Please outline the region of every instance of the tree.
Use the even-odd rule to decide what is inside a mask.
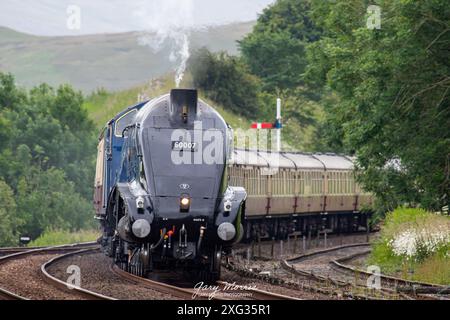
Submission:
[[[74,183],[67,179],[64,172],[59,169],[54,168],[44,171],[37,169],[33,169],[27,177],[22,177],[19,182],[17,196],[17,203],[18,205],[17,214],[24,223],[20,228],[21,231],[27,233],[33,238],[38,237],[41,233],[47,229],[54,229],[77,230],[92,226],[92,209],[91,202],[83,198],[76,191]]]
[[[16,237],[15,229],[17,228],[18,222],[17,218],[15,216],[16,204],[14,199],[13,192],[9,186],[2,180],[0,180],[0,239],[0,245],[12,245],[17,242]]]
[[[306,44],[317,41],[322,31],[315,26],[310,17],[310,0],[278,0],[272,5],[265,9],[258,19],[252,32],[238,43],[244,60],[251,72],[263,80],[263,90],[273,91],[277,89],[291,89],[304,85],[303,76],[307,63],[305,48]]]
[[[212,53],[205,48],[202,48],[195,53],[190,63],[190,70],[193,78],[194,86],[204,91],[207,97],[221,104],[225,107],[239,114],[252,118],[260,113],[258,97],[259,89],[258,79],[247,72],[245,65],[241,62],[239,58],[229,55],[224,52],[216,53]]]
[[[324,36],[317,42],[310,44],[307,77],[312,83],[323,86],[338,96],[335,105],[327,109],[327,122],[339,130],[331,134],[331,140],[340,142],[345,151],[356,154],[359,178],[367,189],[376,193],[390,207],[406,202],[412,205],[421,205],[428,208],[437,209],[448,202],[450,186],[450,107],[450,65],[448,57],[450,45],[450,8],[446,0],[420,1],[381,0],[377,2],[382,11],[381,30],[366,28],[368,2],[360,0],[327,2],[316,0],[312,3],[314,22],[324,30]]]
[[[26,93],[23,89],[17,88],[11,75],[0,73],[0,198],[1,202],[0,211],[1,224],[0,233],[3,229],[11,231],[0,235],[0,245],[10,243],[13,235],[26,232],[36,238],[41,232],[50,227],[56,228],[77,229],[91,225],[93,209],[91,203],[96,138],[93,123],[82,108],[83,96],[68,86],[61,86],[56,90],[44,83]]]

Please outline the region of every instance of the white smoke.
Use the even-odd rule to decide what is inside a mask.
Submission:
[[[142,0],[137,2],[137,6],[134,14],[139,21],[145,31],[138,39],[139,44],[150,47],[154,52],[158,52],[166,45],[170,46],[170,51],[169,60],[175,64],[175,83],[178,88],[186,70],[187,61],[190,57],[189,36],[194,27],[193,8],[193,0]]]

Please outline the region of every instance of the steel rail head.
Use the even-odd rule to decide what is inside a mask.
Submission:
[[[99,250],[99,248],[89,248],[71,252],[57,256],[48,261],[41,265],[41,273],[43,274],[45,281],[63,290],[70,292],[75,292],[80,295],[89,299],[98,300],[117,300],[117,299],[79,287],[69,284],[66,282],[61,280],[50,274],[47,270],[47,268],[59,261],[63,260],[74,255],[92,252]]]

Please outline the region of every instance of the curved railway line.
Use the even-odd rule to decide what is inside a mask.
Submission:
[[[370,247],[368,243],[357,243],[337,246],[326,249],[314,251],[277,261],[266,256],[256,257],[253,263],[248,264],[249,260],[244,263],[238,259],[225,265],[228,269],[244,277],[257,279],[291,289],[313,292],[323,297],[343,299],[427,299],[446,299],[443,294],[447,294],[448,288],[442,286],[411,281],[387,276],[380,274],[381,284],[381,290],[369,288],[367,284],[368,277],[372,274],[345,263],[370,253]]]
[[[69,244],[53,246],[48,246],[26,247],[4,247],[0,248],[0,257],[13,254],[27,251],[38,250],[46,249],[48,252],[53,251],[59,251],[64,249],[69,250],[79,250],[86,247],[86,248],[89,247],[97,245],[97,242],[93,241],[91,242],[85,242],[81,243]]]
[[[132,274],[119,268],[117,265],[113,264],[110,267],[111,272],[122,278],[126,279],[136,284],[171,295],[177,297],[181,299],[192,299],[193,291],[189,289],[172,285],[167,283],[162,282],[140,277]]]
[[[224,281],[217,281],[217,283],[209,286],[203,290],[196,294],[196,290],[192,288],[187,288],[145,278],[140,277],[127,272],[121,269],[116,265],[111,265],[111,271],[120,276],[136,283],[140,285],[156,289],[183,299],[191,299],[195,296],[196,299],[219,300],[230,300],[230,297],[234,296],[239,298],[257,300],[298,300],[297,298],[285,295],[273,293],[255,288],[247,287],[237,284]]]
[[[370,252],[370,245],[367,243],[361,243],[359,244],[353,244],[340,246],[323,250],[319,250],[314,252],[305,254],[289,259],[281,261],[282,266],[287,270],[292,271],[298,274],[302,274],[306,276],[310,276],[320,280],[324,280],[333,278],[335,282],[344,284],[349,283],[355,280],[354,275],[337,274],[333,268],[332,261],[351,255],[358,255],[365,254]]]
[[[450,295],[450,286],[441,285],[423,282],[404,279],[387,275],[379,274],[381,287],[388,287],[400,292],[416,294],[426,298],[425,294],[442,295],[442,298],[447,298],[443,295]],[[333,268],[349,274],[356,274],[363,279],[366,280],[373,274],[357,267],[346,263],[363,256],[367,255],[370,251],[357,253],[330,261],[332,268]]]
[[[0,280],[0,296],[2,299],[17,300],[40,299],[113,299],[79,288],[74,288],[70,289],[65,282],[58,282],[45,272],[45,264],[49,261],[56,259],[59,255],[66,253],[72,254],[75,252],[98,249],[95,242],[50,247],[30,248],[5,248],[0,251],[3,255],[0,259],[0,272],[3,276]]]
[[[298,299],[290,296],[270,292],[237,284],[220,281],[214,285],[202,290],[196,290],[191,287],[185,287],[139,277],[125,271],[114,265],[110,265],[108,272],[115,276],[114,281],[129,283],[120,290],[116,287],[105,292],[98,288],[84,287],[84,281],[86,274],[86,269],[90,270],[97,269],[91,267],[97,260],[87,261],[89,268],[83,267],[83,287],[70,286],[64,281],[65,273],[54,272],[58,269],[64,269],[78,258],[95,257],[100,255],[98,245],[93,242],[88,243],[50,247],[18,248],[6,248],[0,249],[0,270],[2,274],[0,281],[0,299],[7,300],[50,299],[103,300],[113,300],[129,297],[117,294],[121,291],[135,291],[129,290],[130,286],[142,292],[146,290],[147,294],[139,297],[150,299],[155,292],[155,298],[160,297],[174,299],[229,300],[234,298],[241,299],[264,300]],[[105,279],[99,278],[97,282],[101,282]],[[91,278],[99,275],[90,275]],[[109,281],[105,281],[106,287]]]
[[[219,284],[222,291],[225,292],[230,292],[231,294],[238,293],[244,294],[249,293],[251,299],[258,300],[301,300],[301,299],[283,294],[279,294],[255,288],[238,289],[238,290],[234,289],[235,287],[239,287],[240,285],[234,283],[230,283],[225,281],[218,281],[217,284]]]
[[[294,274],[310,277],[322,282],[332,282],[334,285],[356,289],[357,292],[363,290],[368,297],[373,298],[393,298],[397,297],[401,299],[432,299],[438,297],[421,295],[417,287],[418,285],[426,293],[432,292],[433,293],[443,292],[446,288],[443,286],[413,281],[387,276],[382,274],[378,274],[380,281],[380,290],[373,289],[369,289],[367,284],[369,277],[374,276],[374,274],[343,263],[359,257],[364,256],[370,253],[370,244],[366,243],[348,245],[322,250],[281,261],[281,266],[286,270]]]
[[[115,298],[111,297],[85,289],[80,287],[72,286],[68,286],[67,282],[63,281],[52,275],[47,271],[48,268],[58,262],[70,256],[76,255],[99,250],[99,248],[91,249],[93,248],[89,248],[71,252],[57,256],[53,258],[42,264],[40,269],[45,281],[58,288],[65,291],[70,290],[74,291],[81,296],[87,299],[92,300],[116,300]]]
[[[211,286],[205,286],[200,290],[194,288],[195,284],[167,281],[173,278],[170,274],[161,276],[156,280],[139,277],[127,272],[112,264],[99,271],[91,266],[100,264],[97,259],[106,259],[99,251],[98,245],[94,242],[51,247],[25,248],[0,248],[0,299],[15,300],[40,299],[98,299],[105,300],[128,299],[171,299],[230,300],[234,299],[247,300],[300,300],[292,290],[300,290],[304,292],[315,292],[323,298],[354,299],[448,299],[449,289],[448,287],[380,275],[382,290],[368,289],[366,283],[371,274],[349,263],[353,260],[365,256],[371,251],[368,243],[349,244],[311,252],[279,261],[277,273],[272,275],[262,274],[248,269],[233,261],[224,266],[243,277],[235,282],[219,281]],[[84,259],[83,277],[94,278],[97,286],[83,283],[83,288],[70,286],[63,280],[67,275],[64,270],[70,265],[81,261],[75,259]],[[270,283],[264,290],[248,285],[246,280],[251,278]],[[272,286],[285,287],[290,289],[285,292],[278,290],[272,292]],[[265,258],[255,260],[262,264],[275,262]],[[86,275],[86,270],[90,270],[91,275]]]

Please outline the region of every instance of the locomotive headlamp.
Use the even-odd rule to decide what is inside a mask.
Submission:
[[[224,241],[229,241],[233,239],[235,237],[236,233],[236,229],[233,224],[232,224],[228,222],[225,222],[220,224],[217,230],[217,233],[220,239],[221,239]]]
[[[143,219],[137,219],[132,225],[132,231],[135,236],[139,238],[144,238],[148,236],[150,232],[151,228],[149,223],[147,220]]]
[[[187,212],[189,211],[190,203],[190,199],[188,195],[182,195],[180,199],[180,212]]]

